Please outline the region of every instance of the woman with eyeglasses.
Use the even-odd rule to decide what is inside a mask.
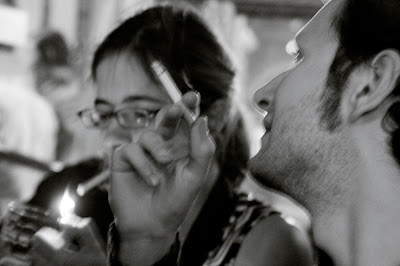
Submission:
[[[109,34],[96,50],[92,65],[92,75],[97,88],[97,95],[93,107],[82,111],[78,114],[86,126],[98,129],[102,132],[105,144],[114,150],[111,167],[112,177],[110,196],[115,219],[110,232],[110,264],[117,265],[207,265],[310,265],[312,260],[310,243],[305,232],[289,224],[271,207],[238,192],[239,185],[246,176],[247,161],[249,156],[247,135],[244,129],[242,117],[232,100],[235,71],[227,54],[213,33],[194,11],[187,8],[168,5],[161,5],[146,9],[127,19]],[[152,69],[153,62],[161,63],[183,95],[181,103],[174,105],[159,77]],[[196,167],[196,160],[201,160],[202,152],[215,152],[209,168],[196,170],[207,176],[199,181],[189,167]],[[192,124],[179,118],[187,111],[198,114],[199,118]],[[191,141],[201,141],[200,149],[190,150]],[[188,180],[184,173],[193,173],[193,181]],[[51,250],[56,257],[62,251]],[[80,253],[79,249],[73,254],[76,258]]]

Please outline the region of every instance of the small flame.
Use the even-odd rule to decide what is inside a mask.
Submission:
[[[59,209],[62,221],[63,220],[67,219],[73,215],[75,206],[75,203],[69,194],[69,190],[67,189],[66,189],[60,203],[59,208]]]

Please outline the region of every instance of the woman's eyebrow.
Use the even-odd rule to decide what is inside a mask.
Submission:
[[[112,106],[112,104],[105,100],[100,98],[96,98],[94,104],[97,105],[101,104],[104,105],[108,105]]]
[[[159,103],[163,103],[162,99],[159,99],[145,95],[137,95],[133,96],[133,95],[125,98],[122,102],[123,103],[128,103],[138,101],[145,101],[143,100]]]

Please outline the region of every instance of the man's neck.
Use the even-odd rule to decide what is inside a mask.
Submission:
[[[370,137],[359,136],[360,160],[354,163],[354,170],[351,178],[353,181],[350,196],[347,200],[347,205],[338,207],[330,211],[321,212],[322,214],[313,216],[313,226],[316,244],[330,256],[336,265],[400,265],[400,255],[398,251],[400,244],[400,232],[398,228],[400,221],[400,169],[387,150],[382,147],[387,147],[385,143],[377,142]]]
[[[349,218],[347,213],[345,209],[341,209],[331,213],[329,216],[313,217],[313,225],[314,235],[315,241],[318,247],[328,254],[328,255],[333,261],[335,265],[349,265],[350,258],[349,235],[350,228],[349,227]]]
[[[400,232],[398,228],[400,221],[400,169],[387,150],[381,148],[386,147],[386,143],[381,143],[375,147],[372,145],[364,145],[362,149],[363,161],[360,167],[360,174],[357,179],[354,196],[353,203],[351,207],[351,222],[353,239],[352,246],[354,257],[352,263],[354,265],[400,265],[400,255],[399,251],[400,243]]]
[[[349,238],[350,232],[350,219],[349,215],[350,201],[354,185],[353,185],[355,178],[358,174],[356,170],[359,159],[359,153],[356,144],[353,139],[351,131],[347,130],[342,132],[339,146],[333,148],[337,148],[336,153],[331,153],[331,162],[324,164],[321,172],[316,173],[316,177],[311,178],[317,180],[321,178],[337,183],[337,186],[327,191],[323,190],[324,194],[318,199],[310,203],[308,207],[312,217],[312,225],[315,243],[321,249],[330,257],[335,265],[351,265],[351,254]]]

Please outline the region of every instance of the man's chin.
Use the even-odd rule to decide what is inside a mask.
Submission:
[[[270,132],[268,131],[262,136],[261,141],[261,150],[266,148],[268,145],[270,137]]]
[[[281,181],[285,178],[282,178],[282,169],[275,168],[274,164],[270,161],[275,159],[277,159],[269,156],[265,156],[270,152],[262,148],[254,157],[250,159],[249,164],[248,163],[250,173],[253,180],[261,186],[267,188],[271,189],[278,190],[282,189]]]
[[[262,151],[260,150],[255,156],[251,158],[248,165],[249,165],[249,170],[253,179],[259,184],[262,186],[268,186],[269,181],[268,180],[268,174],[266,173],[266,169],[267,165],[263,159]]]

